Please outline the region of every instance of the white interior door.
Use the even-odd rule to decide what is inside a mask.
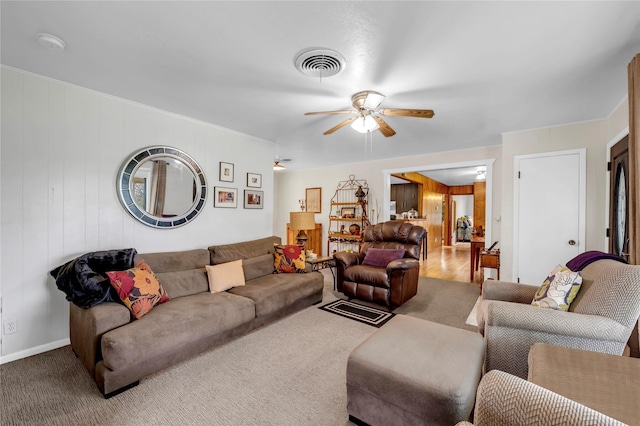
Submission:
[[[584,150],[576,150],[516,157],[515,160],[514,207],[514,279],[522,283],[540,285],[552,269],[559,264],[563,265],[585,249],[584,241],[585,237],[586,154]]]

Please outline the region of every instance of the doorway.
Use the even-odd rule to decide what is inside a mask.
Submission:
[[[431,226],[439,226],[442,239],[438,245],[437,254],[433,252],[435,244],[428,246],[429,255],[425,261],[421,261],[421,275],[438,278],[469,282],[470,260],[470,248],[468,242],[454,246],[456,235],[456,220],[459,215],[459,210],[451,194],[447,194],[440,197],[439,218],[438,222],[434,219],[429,222]],[[392,177],[404,174],[421,173],[426,175],[453,173],[457,169],[469,168],[473,170],[473,177],[467,184],[477,180],[476,170],[480,169],[484,170],[483,191],[484,203],[480,208],[482,212],[475,212],[485,221],[483,231],[487,241],[492,241],[492,224],[493,165],[496,159],[483,159],[473,161],[433,165],[417,166],[409,168],[383,170],[383,199],[388,201],[383,203],[382,216],[383,220],[389,220],[390,206],[390,197]]]

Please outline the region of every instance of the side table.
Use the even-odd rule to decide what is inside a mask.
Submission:
[[[306,263],[309,263],[312,267],[312,271],[318,271],[322,269],[329,268],[332,274],[333,278],[333,289],[336,290],[336,280],[335,269],[336,267],[335,258],[326,256],[324,257],[321,256],[314,259],[306,259]]]

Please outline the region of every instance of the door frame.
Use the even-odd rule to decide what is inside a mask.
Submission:
[[[482,166],[486,167],[486,205],[485,212],[486,216],[485,227],[485,237],[487,241],[491,241],[493,216],[492,212],[493,202],[493,165],[496,160],[495,158],[490,158],[461,162],[412,166],[410,167],[383,170],[383,202],[382,211],[384,220],[388,221],[390,217],[390,207],[388,201],[390,197],[391,174],[395,174],[411,172],[434,170],[442,170],[469,167],[477,167]]]
[[[514,156],[513,181],[513,226],[512,230],[513,240],[513,255],[512,276],[511,281],[517,282],[519,274],[519,233],[518,235],[520,216],[519,208],[520,194],[520,189],[518,181],[519,164],[521,160],[575,154],[579,154],[579,188],[578,237],[578,253],[585,252],[586,224],[586,148],[555,151]]]
[[[629,128],[628,126],[607,143],[606,148],[606,163],[603,168],[605,176],[605,227],[604,225],[605,233],[609,226],[610,194],[611,172],[607,170],[606,165],[611,162],[611,148],[625,137],[629,135]],[[604,246],[602,249],[603,252],[607,253],[609,249],[609,237],[605,235]]]

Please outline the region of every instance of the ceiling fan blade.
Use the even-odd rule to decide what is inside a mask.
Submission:
[[[378,116],[374,116],[374,118],[378,124],[379,126],[379,131],[386,137],[390,137],[396,134],[396,133],[382,118]]]
[[[379,113],[386,116],[404,116],[422,118],[431,118],[435,115],[433,110],[416,109],[383,109],[379,111]]]
[[[323,135],[328,135],[332,133],[349,124],[358,118],[357,116],[350,118],[342,122],[330,129],[323,133]]]
[[[313,115],[332,114],[342,114],[355,113],[355,111],[353,110],[338,110],[334,111],[330,111],[312,112],[308,112],[303,115]]]

